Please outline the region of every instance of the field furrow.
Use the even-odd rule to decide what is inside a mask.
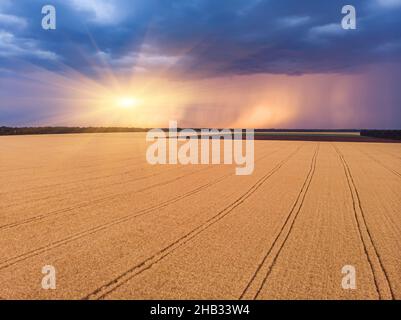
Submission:
[[[0,173],[2,181],[0,188],[0,298],[9,299],[291,299],[401,299],[401,293],[401,177],[400,144],[348,142],[284,141],[255,141],[255,171],[249,176],[235,176],[236,164],[222,165],[151,165],[146,162],[146,142],[142,133],[10,137],[0,138]],[[42,269],[46,265],[55,266],[57,273],[57,290],[41,289]],[[344,267],[355,269],[356,289],[343,288]],[[36,146],[35,152],[28,151],[32,145]]]

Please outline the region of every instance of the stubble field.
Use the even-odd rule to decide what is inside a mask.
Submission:
[[[123,134],[97,134],[0,137],[0,298],[5,299],[401,299],[401,144],[379,143],[292,141],[255,141],[255,170],[251,176],[235,176],[235,165],[151,165],[146,162],[145,154],[147,146],[144,134],[127,133]],[[55,290],[44,290],[41,285],[44,265],[53,265],[56,270],[57,286]],[[356,290],[342,289],[342,267],[351,264],[356,270]]]

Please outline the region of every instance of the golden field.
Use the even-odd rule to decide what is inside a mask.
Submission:
[[[401,144],[386,143],[291,141],[255,141],[255,170],[251,176],[235,176],[235,165],[149,165],[145,157],[147,145],[144,134],[138,133],[110,134],[50,135],[0,137],[0,298],[5,299],[401,299]],[[42,268],[45,264],[56,267],[57,287],[54,291],[41,289]],[[343,265],[355,265],[357,289],[345,290],[341,287]]]

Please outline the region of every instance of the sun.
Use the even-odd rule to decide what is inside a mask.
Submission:
[[[118,97],[116,100],[116,105],[121,108],[127,109],[135,107],[139,104],[139,99],[135,98],[137,97],[129,96],[125,96],[121,97]]]

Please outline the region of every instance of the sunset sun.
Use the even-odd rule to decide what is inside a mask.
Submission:
[[[132,96],[124,96],[122,97],[118,97],[116,100],[116,105],[121,108],[127,109],[136,107],[139,103],[139,99],[136,98]]]

